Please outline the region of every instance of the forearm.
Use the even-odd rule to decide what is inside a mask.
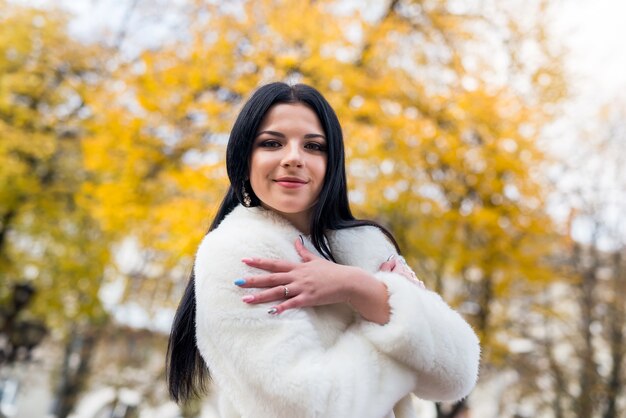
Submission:
[[[390,318],[390,310],[388,290],[385,284],[378,280],[371,274],[362,269],[354,267],[351,272],[348,295],[348,303],[366,320],[382,325],[387,323]]]
[[[424,399],[443,401],[457,400],[467,395],[475,385],[480,357],[480,348],[478,340],[471,327],[457,312],[452,309],[435,293],[421,287],[401,276],[392,272],[379,272],[374,275],[387,285],[389,296],[388,301],[392,313],[388,322],[384,327],[363,319],[357,326],[363,334],[367,338],[381,351],[415,371],[419,381],[426,383],[419,386],[414,393]]]

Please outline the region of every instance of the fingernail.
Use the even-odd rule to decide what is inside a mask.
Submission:
[[[244,285],[246,282],[246,280],[244,279],[239,279],[235,281],[234,280],[234,284],[238,286]]]
[[[270,308],[267,312],[269,314],[276,314],[278,311],[279,310],[275,307]]]
[[[249,263],[253,261],[253,259],[251,258],[242,258],[241,261],[245,263]]]
[[[247,295],[243,297],[242,296],[242,301],[247,303],[252,301],[254,300],[254,296],[252,295]]]
[[[299,235],[300,240],[303,246],[304,246],[304,240],[302,235]]]
[[[395,255],[393,254],[391,255],[390,255],[386,261],[390,261],[391,259],[395,258]]]

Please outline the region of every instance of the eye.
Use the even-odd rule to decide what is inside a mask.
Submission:
[[[326,151],[326,146],[323,144],[315,142],[310,142],[305,145],[306,150],[307,149],[308,149],[316,151]]]
[[[275,140],[266,140],[259,143],[259,147],[273,148],[277,148],[281,146],[281,143]]]

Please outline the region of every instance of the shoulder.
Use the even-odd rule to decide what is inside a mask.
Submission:
[[[224,249],[231,249],[242,246],[246,247],[253,246],[258,242],[277,241],[288,239],[293,235],[292,230],[286,222],[279,219],[275,214],[258,207],[248,208],[241,206],[237,206],[224,218],[217,228],[207,234],[202,241],[198,249],[199,253],[208,247],[212,249],[217,246]]]
[[[329,235],[329,241],[337,250],[344,251],[351,251],[366,248],[383,251],[392,251],[389,255],[396,253],[395,247],[389,239],[381,229],[374,226],[366,225],[368,226],[360,226],[331,231]]]
[[[377,271],[381,263],[387,260],[389,256],[397,254],[395,247],[385,234],[377,227],[367,225],[331,231],[328,235],[329,242],[335,257],[340,263],[350,265],[356,265],[371,271]]]
[[[207,234],[201,242],[196,253],[195,266],[196,276],[201,275],[209,269],[213,271],[226,270],[233,266],[241,265],[241,258],[248,257],[283,258],[289,259],[297,256],[293,243],[297,237],[295,229],[261,208],[246,208],[239,205],[224,218],[217,228]]]

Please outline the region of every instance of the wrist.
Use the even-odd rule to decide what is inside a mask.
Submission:
[[[389,296],[387,286],[372,275],[361,269],[355,267],[348,283],[345,302],[347,303],[366,320],[380,324],[384,324],[388,322],[390,317],[390,307],[388,301]]]
[[[356,268],[351,266],[345,266],[344,283],[343,292],[341,296],[341,301],[348,304],[354,309],[352,306],[352,301],[354,297],[356,289],[356,283],[355,283],[358,279],[358,272]]]
[[[344,296],[344,302],[352,305],[352,303],[359,300],[363,295],[366,288],[373,283],[371,282],[377,280],[360,268],[352,266],[346,266],[346,280]]]

